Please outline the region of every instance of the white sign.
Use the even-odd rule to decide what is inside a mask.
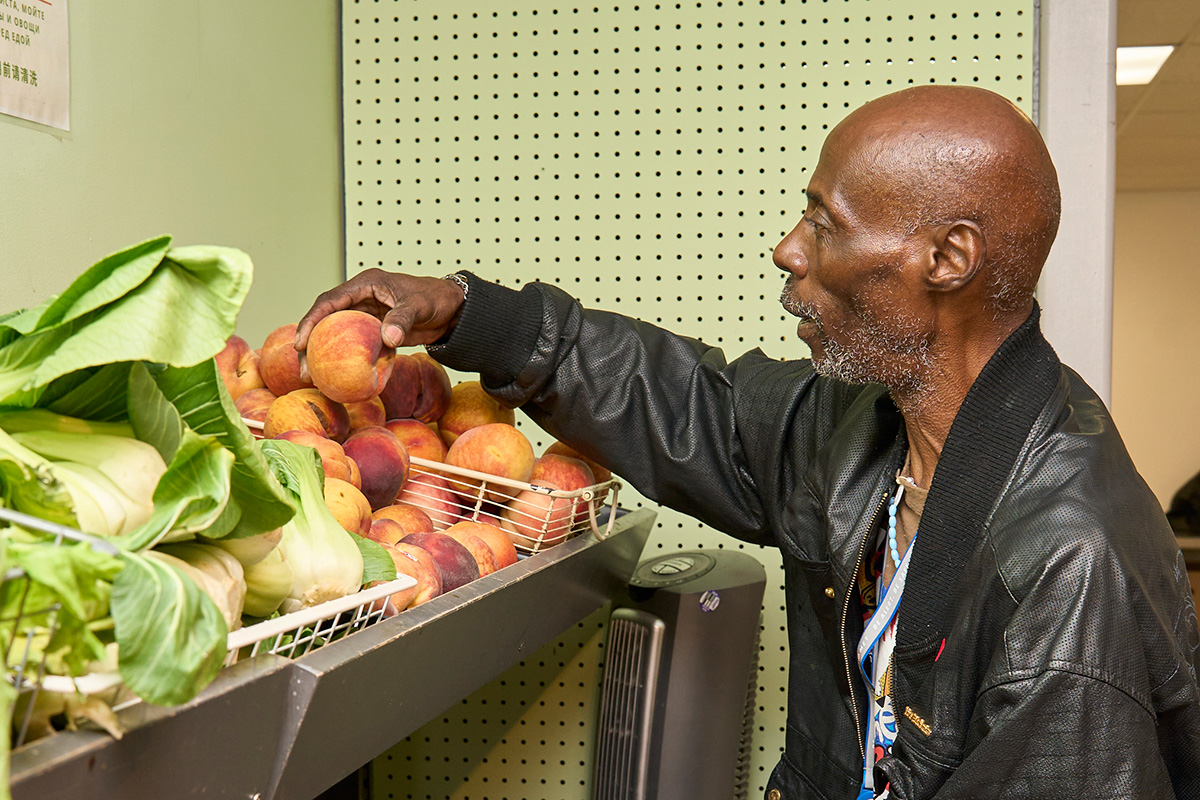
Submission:
[[[0,0],[0,112],[64,130],[69,130],[69,105],[70,95],[67,0]]]

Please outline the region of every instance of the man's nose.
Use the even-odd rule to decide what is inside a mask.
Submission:
[[[780,269],[790,273],[799,278],[806,276],[808,263],[803,251],[802,241],[803,235],[802,228],[803,220],[795,228],[784,237],[774,249],[773,254],[773,263]]]

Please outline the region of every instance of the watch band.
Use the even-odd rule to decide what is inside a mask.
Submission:
[[[465,302],[469,292],[469,283],[463,276],[457,273],[452,273],[444,276],[442,279],[455,283],[462,291],[463,295],[463,301]],[[432,353],[436,353],[445,348],[445,344],[432,343],[425,345],[426,352]]]
[[[447,280],[453,282],[461,288],[464,299],[465,300],[469,292],[469,285],[466,279],[461,275],[457,273],[452,273],[447,275],[443,276],[442,280]]]

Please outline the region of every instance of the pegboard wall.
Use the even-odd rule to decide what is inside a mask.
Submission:
[[[623,312],[725,348],[730,357],[756,346],[779,358],[807,353],[777,301],[784,277],[770,262],[771,249],[804,212],[804,188],[826,132],[861,102],[897,89],[922,83],[963,83],[999,91],[1030,113],[1034,89],[1035,0],[708,0],[571,4],[548,0],[342,0],[347,272],[373,267],[438,276],[461,268],[515,287],[532,280],[556,283],[589,305]],[[376,798],[582,798],[589,795],[592,741],[607,614],[602,610],[374,761]],[[787,641],[779,558],[774,550],[745,546],[665,508],[646,551],[726,547],[746,549],[762,559],[771,577],[765,600],[751,797],[760,796],[784,742]],[[550,441],[530,424],[523,424],[539,453]],[[623,506],[645,502],[626,489]]]

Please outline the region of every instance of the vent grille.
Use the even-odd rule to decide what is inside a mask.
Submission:
[[[598,725],[593,798],[597,800],[646,800],[653,714],[666,625],[661,619],[637,609],[619,608],[612,612]]]
[[[760,612],[759,625],[755,631],[752,650],[753,654],[749,672],[749,683],[743,720],[743,725],[738,752],[737,764],[735,768],[734,800],[747,800],[749,793],[751,764],[754,753],[753,742],[759,660],[762,624],[762,615]]]

